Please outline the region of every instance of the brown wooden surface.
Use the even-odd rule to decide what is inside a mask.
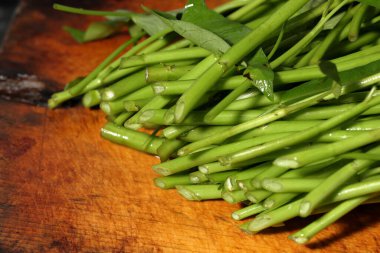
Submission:
[[[287,228],[278,228],[253,236],[242,233],[237,227],[238,223],[230,219],[230,213],[239,207],[219,201],[197,203],[186,201],[174,191],[166,191],[155,188],[151,180],[156,176],[149,167],[158,162],[156,158],[101,140],[99,130],[106,120],[100,111],[83,109],[82,107],[62,108],[52,111],[42,107],[0,100],[0,252],[309,252],[378,252],[380,235],[380,205],[361,207],[321,233],[307,246],[299,246],[288,240],[287,236],[314,219],[298,219],[287,223]],[[60,29],[63,24],[84,27],[91,18],[59,13],[50,10],[50,0],[31,0],[24,2],[15,20],[2,52],[0,60],[0,71],[4,74],[24,73],[37,75],[45,83],[47,91],[62,88],[64,83],[80,75],[84,75],[126,38],[122,35],[100,42],[78,45]],[[60,1],[79,6],[108,9],[125,8],[137,10],[140,3],[155,8],[167,9],[181,7],[185,1],[115,1],[92,0],[86,1]],[[209,1],[211,6],[222,1]]]

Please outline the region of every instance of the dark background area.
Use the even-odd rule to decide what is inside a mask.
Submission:
[[[11,20],[15,9],[19,1],[17,0],[1,0],[0,3],[0,46],[1,46],[4,36],[4,35]]]

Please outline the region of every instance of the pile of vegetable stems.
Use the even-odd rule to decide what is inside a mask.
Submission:
[[[143,32],[122,45],[85,78],[70,84],[64,91],[54,94],[48,104],[53,108],[68,100],[80,96],[85,107],[99,106],[110,121],[100,130],[105,139],[160,157],[161,163],[152,167],[161,176],[153,180],[162,189],[175,189],[188,200],[223,199],[230,203],[243,203],[244,207],[234,212],[231,217],[236,220],[248,220],[240,226],[243,231],[255,233],[298,216],[303,217],[319,213],[325,213],[309,225],[289,237],[297,243],[306,243],[317,233],[359,205],[378,202],[380,191],[380,116],[380,92],[375,89],[380,80],[380,42],[379,38],[380,10],[366,4],[347,0],[323,1],[300,12],[311,0],[267,1],[234,0],[218,7],[214,11],[221,13],[228,19],[243,24],[251,29],[250,33],[221,54],[216,54],[179,35],[169,28],[148,36]],[[264,94],[254,85],[255,77],[242,70],[259,49],[267,55],[268,63],[261,66],[273,72],[273,94]],[[57,9],[82,14],[117,16],[118,12],[99,12],[70,8],[56,5]],[[150,135],[142,128],[154,129]],[[272,80],[255,80],[267,82]]]

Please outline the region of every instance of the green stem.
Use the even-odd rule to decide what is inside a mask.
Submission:
[[[106,139],[112,142],[122,145],[130,147],[134,149],[152,154],[157,154],[158,147],[163,143],[163,139],[152,136],[148,134],[136,131],[122,127],[116,125],[112,123],[107,123],[101,130],[101,136]]]
[[[146,99],[154,96],[153,92],[150,86],[146,86],[124,97],[118,99],[118,100],[106,102],[102,102],[99,107],[108,115],[116,115],[124,111],[125,110],[124,105],[125,101],[132,100]]]
[[[200,169],[203,173],[208,174],[219,172],[219,169],[227,169],[230,167],[216,166],[218,170],[214,170],[208,167],[204,166],[205,164],[216,161],[218,158],[220,156],[228,154],[237,150],[243,150],[248,147],[256,144],[258,145],[267,141],[277,138],[277,136],[272,136],[270,137],[264,136],[262,137],[254,138],[232,143],[227,144],[223,145],[210,149],[180,157],[153,166],[153,169],[159,173],[164,175],[168,175],[176,173],[187,170],[193,167],[202,166]]]
[[[131,124],[141,123],[140,117],[141,119],[141,117],[146,111],[158,108],[162,108],[165,106],[173,100],[173,97],[169,96],[154,96],[147,104],[136,113],[133,117],[128,120],[128,123]],[[143,122],[146,123],[156,123],[154,122]]]
[[[50,98],[48,102],[49,108],[54,108],[56,107],[67,100],[72,98],[80,94],[85,87],[108,65],[109,65],[111,61],[130,45],[138,41],[139,37],[136,37],[131,39],[124,43],[120,46],[112,53],[101,63],[88,75],[81,81],[76,85],[73,87],[69,89],[55,94]]]
[[[316,188],[312,191],[307,194],[303,199],[301,203],[299,212],[302,217],[305,217],[311,214],[312,211],[323,201],[337,189],[356,174],[360,171],[364,170],[374,163],[374,161],[368,160],[355,160],[340,169],[325,180]],[[379,154],[380,150],[380,145],[367,152],[373,154]]]
[[[308,192],[317,187],[323,180],[324,179],[316,178],[268,178],[262,180],[261,184],[264,189],[272,192],[281,193],[299,193]]]
[[[224,184],[224,188],[229,191],[232,191],[240,189],[239,188],[238,182],[243,180],[250,179],[254,177],[260,173],[264,171],[272,165],[269,163],[265,163],[255,166],[254,166],[248,169],[243,170],[227,178]]]
[[[86,92],[82,98],[82,103],[84,107],[89,108],[99,105],[101,101],[101,90],[95,89],[97,90],[93,90]]]
[[[197,184],[204,183],[208,181],[208,177],[204,174],[199,171],[193,171],[195,172],[191,172],[189,175],[190,180],[193,184]]]
[[[312,65],[313,66],[308,66],[296,69],[284,71],[280,71],[275,73],[275,83],[278,84],[298,82],[325,77],[325,73],[324,75],[318,66]],[[330,62],[336,63],[337,68],[339,72],[347,71],[351,69],[366,65],[380,59],[380,54],[372,51],[372,47],[371,49],[360,51],[356,53],[351,54],[350,56],[355,56],[354,59],[338,58],[346,61],[338,62],[333,60]],[[356,58],[357,55],[360,58]]]
[[[187,66],[169,65],[165,65],[163,66],[147,66],[145,74],[147,84],[148,83],[155,83],[161,81],[173,81],[178,79],[187,73],[192,69],[195,67],[192,65]]]
[[[169,139],[173,139],[177,138],[186,133],[197,127],[195,126],[169,126],[165,128],[164,128],[162,132],[162,134],[165,138]]]
[[[228,126],[198,126],[185,133],[183,133],[180,137],[180,139],[189,142],[193,142],[201,139],[206,138],[214,133],[219,133],[224,131],[230,127]]]
[[[246,192],[251,191],[256,189],[256,187],[251,184],[251,177],[250,179],[238,180],[237,181],[238,186],[242,191]]]
[[[248,229],[253,232],[257,232],[295,217],[299,214],[299,210],[302,199],[300,199],[280,207],[269,212],[261,214],[249,223]],[[363,196],[368,194],[377,193],[380,191],[380,178],[375,180],[367,181],[352,184],[343,188],[324,202],[323,205]]]
[[[282,24],[301,8],[304,5],[309,1],[307,0],[291,0],[282,5],[279,10],[278,10],[256,29],[229,49],[220,59],[213,59],[213,65],[205,71],[179,99],[178,99],[175,112],[175,116],[176,122],[180,122],[194,109],[197,104],[199,99],[220,79],[222,75],[260,45],[265,39],[282,26]]]
[[[353,42],[345,41],[343,43],[339,44],[339,48],[338,48],[332,52],[329,52],[328,56],[331,57],[331,56],[340,55],[345,55],[359,50],[363,47],[370,45],[377,40],[380,36],[379,32],[375,31],[371,31],[361,35],[358,39]]]
[[[294,120],[320,120],[327,119],[331,118],[337,114],[339,114],[351,109],[357,105],[358,104],[343,104],[341,105],[326,106],[320,107],[316,107],[308,108],[304,110],[294,114],[293,115],[289,117],[289,119]],[[373,115],[377,115],[380,114],[380,105],[377,105],[370,108],[362,113],[363,116]]]
[[[177,151],[180,148],[186,144],[187,143],[180,140],[172,139],[173,140],[166,139],[165,140],[162,145],[161,145],[157,151],[158,155],[163,163],[163,161],[165,161],[170,160],[168,159],[174,155]]]
[[[285,23],[282,28],[277,39],[275,44],[268,55],[267,58],[269,60],[273,57],[279,48],[284,36],[285,31],[285,27],[286,23]]]
[[[271,167],[254,177],[251,182],[253,186],[259,189],[263,187],[262,182],[263,180],[267,178],[271,178],[280,176],[285,173],[288,169],[289,168],[284,168],[274,165],[271,166]]]
[[[340,2],[340,1],[327,1],[307,11],[297,15],[291,17],[288,23],[286,28],[286,32],[289,33],[293,31],[297,31],[302,30],[302,28],[306,26],[312,21],[318,18],[323,15],[324,12],[330,11],[337,6]]]
[[[216,105],[211,109],[208,111],[206,115],[204,115],[204,121],[212,125],[212,121],[218,116],[236,99],[243,93],[251,87],[253,85],[247,80],[246,79],[240,86],[236,88],[226,96]]]
[[[375,154],[371,154],[359,152],[350,152],[340,155],[339,157],[343,159],[356,159],[367,160],[380,161],[380,157],[379,156]]]
[[[311,147],[307,149],[277,158],[274,162],[277,166],[294,169],[299,168],[311,163],[324,160],[329,158],[338,156],[347,152],[367,145],[376,142],[380,140],[380,129],[376,129],[378,130],[367,131],[360,134],[351,138],[343,140],[329,144],[325,144],[321,146]]]
[[[222,198],[227,202],[231,204],[234,204],[242,202],[246,200],[248,200],[247,199],[243,191],[235,191],[229,192],[231,191],[226,191],[222,193]]]
[[[260,204],[252,204],[234,212],[231,215],[234,220],[242,220],[249,217],[262,212],[266,209]]]
[[[254,119],[261,115],[265,111],[257,110],[235,111],[222,111],[212,119],[206,122],[207,111],[194,111],[187,116],[185,120],[180,123],[175,125],[187,125],[198,126],[202,125],[221,126],[226,126],[240,124]],[[167,114],[168,110],[162,109],[150,109],[140,113],[139,123],[152,123],[160,125],[171,125],[163,116]]]
[[[355,14],[350,24],[350,28],[348,34],[348,40],[352,42],[357,40],[359,36],[359,34],[360,28],[365,17],[366,12],[368,8],[368,5],[364,4],[359,4],[359,6],[358,10]]]
[[[224,183],[227,178],[237,173],[239,171],[235,170],[230,171],[220,172],[209,174],[206,175],[208,179],[211,183]]]
[[[354,8],[352,9],[347,11],[336,27],[328,33],[328,34],[318,46],[316,50],[311,58],[309,62],[309,65],[316,64],[320,63],[319,62],[323,57],[326,53],[328,49],[337,44],[339,36],[339,35],[345,27],[350,21],[354,15],[354,14],[357,9],[358,8]]]
[[[380,174],[380,167],[375,167],[377,168],[371,168],[367,170],[362,173],[359,174],[362,179],[364,179],[370,177],[374,175],[376,175]]]
[[[217,7],[213,10],[218,13],[223,13],[233,9],[236,9],[246,5],[246,4],[250,2],[250,0],[235,0],[233,1],[229,1]]]
[[[123,57],[130,57],[136,54],[140,55],[143,54],[147,54],[152,53],[164,47],[170,43],[171,37],[166,35],[170,34],[171,30],[172,29],[169,29],[159,32],[139,43],[130,50],[124,54],[110,65],[104,72],[99,74],[99,78],[98,78],[93,81],[100,82],[106,84],[111,83],[123,77],[140,69],[136,67],[133,68],[123,69],[122,70],[118,69],[119,66]],[[88,85],[91,86],[91,84]]]
[[[328,20],[338,11],[345,5],[350,1],[348,0],[344,0],[336,7],[325,16],[323,16],[318,24],[314,26],[312,30],[290,49],[276,59],[270,63],[270,66],[274,69],[280,66],[286,60],[299,54],[305,46],[306,46],[322,31],[323,27]]]
[[[199,201],[213,199],[221,199],[222,190],[219,187],[219,185],[177,185],[176,188],[178,192],[179,193],[185,198],[188,200],[195,201]]]
[[[297,193],[291,193],[285,192],[287,193],[275,193],[271,195],[267,198],[264,201],[262,205],[267,209],[273,210],[289,202],[301,194]]]
[[[266,2],[266,0],[254,0],[240,8],[234,12],[232,14],[228,15],[228,19],[233,20],[238,20],[242,17],[249,13],[253,10],[255,9],[262,4]]]
[[[289,238],[295,241],[296,243],[303,244],[307,242],[315,235],[325,228],[330,225],[343,216],[372,197],[372,195],[367,195],[359,197],[353,199],[347,200],[341,203],[318,219],[296,233],[292,234]]]
[[[368,49],[356,52],[346,56],[332,60],[330,61],[335,64],[339,72],[348,71],[352,69],[366,65],[380,59],[379,48],[380,50],[380,45],[378,46],[374,46]],[[326,77],[317,65],[313,65],[297,69],[275,72],[275,79],[274,81],[276,85],[301,82]],[[153,89],[155,89],[156,93],[162,95],[180,95],[190,88],[194,80],[189,80],[185,81],[173,81],[165,82],[165,81],[153,84]],[[222,79],[215,86],[211,87],[211,90],[232,90],[238,87],[247,79],[243,76],[240,75]],[[374,83],[378,82],[380,79],[379,75],[373,75],[370,79]],[[364,82],[367,79],[363,79]]]
[[[285,180],[295,178],[304,178],[309,176],[313,178],[313,175],[318,175],[318,177],[325,174],[324,172],[327,171],[329,176],[338,168],[345,165],[344,161],[340,161],[336,159],[320,163],[314,165],[306,166],[297,170],[291,170],[281,176],[280,178]],[[284,193],[277,193],[273,194],[266,199],[263,204],[265,207],[272,210],[283,205],[287,203],[299,195],[299,193],[286,192]],[[323,170],[321,173],[321,168]]]
[[[126,111],[131,112],[136,112],[138,111],[148,103],[151,99],[149,97],[148,99],[130,100],[125,101],[124,103],[124,107]]]
[[[158,187],[162,189],[172,189],[176,187],[178,185],[185,185],[192,184],[188,175],[175,175],[173,176],[162,177],[156,178],[154,180],[154,184]]]
[[[296,63],[293,63],[293,67],[296,69],[304,67],[310,64],[310,61],[314,55],[317,50],[318,50],[319,46],[322,42],[318,42],[320,43],[316,43],[316,45],[308,52],[298,59],[297,58]]]
[[[129,119],[132,115],[133,117],[134,112],[124,112],[126,113],[122,113],[117,116],[113,121],[113,123],[119,126],[123,126],[127,119]]]
[[[133,67],[150,65],[154,64],[171,62],[203,58],[210,55],[209,51],[199,47],[191,47],[193,48],[188,48],[173,50],[156,52],[148,54],[141,55],[137,55],[129,57],[122,58],[120,66],[121,70],[122,69]]]
[[[266,114],[249,121],[243,123],[232,127],[224,132],[216,135],[213,135],[206,139],[191,143],[192,144],[187,145],[179,150],[178,153],[181,156],[197,150],[198,149],[206,146],[224,141],[226,139],[254,128],[259,127],[274,121],[285,117],[295,112],[300,110],[311,106],[317,103],[317,102],[328,94],[321,94],[316,96],[311,97],[299,102],[283,108],[278,109],[271,113]]]
[[[206,173],[204,174],[213,173],[227,171],[235,170],[239,170],[248,166],[254,166],[266,161],[273,160],[273,157],[264,157],[264,158],[248,160],[241,163],[236,163],[238,164],[224,166],[218,162],[214,162],[201,165],[197,168],[201,171]]]
[[[124,17],[128,18],[130,15],[130,14],[125,12],[109,11],[85,10],[87,9],[78,8],[67,6],[60,4],[56,4],[57,3],[53,4],[53,9],[57,10],[70,13],[83,15],[100,16]]]
[[[253,203],[259,203],[263,201],[267,198],[272,195],[272,193],[268,191],[258,189],[260,190],[257,190],[249,191],[245,193],[248,200],[249,200]]]
[[[164,107],[169,103],[172,101],[172,97],[166,96],[156,96],[147,104],[133,117],[127,122],[130,124],[136,124],[138,121],[143,112],[150,109],[160,109]],[[209,67],[212,63],[212,57],[207,57],[198,64],[190,71],[181,77],[180,80],[190,80],[198,77],[202,73],[203,69]]]
[[[243,152],[239,152],[229,156],[222,159],[224,164],[233,163],[267,154],[274,151],[297,144],[301,143],[318,135],[328,130],[338,126],[346,121],[359,115],[364,111],[373,106],[380,103],[380,97],[375,97],[375,98],[364,101],[353,108],[330,119],[326,120],[319,124],[296,134],[292,134],[285,137],[279,140],[265,143],[265,144],[248,149]]]
[[[145,86],[146,86],[145,75],[145,70],[143,70],[135,73],[122,79],[121,80],[106,88],[102,91],[102,101],[112,101],[117,99],[128,94],[137,90]]]

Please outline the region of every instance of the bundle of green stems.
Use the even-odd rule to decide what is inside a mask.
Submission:
[[[325,214],[289,238],[298,243],[306,243],[320,231],[359,205],[378,202],[380,193],[380,92],[375,89],[380,80],[380,9],[360,1],[342,0],[320,1],[313,5],[310,0],[267,1],[259,0],[236,0],[225,3],[212,11],[206,8],[201,1],[191,1],[183,16],[192,8],[200,8],[199,12],[245,31],[244,35],[237,39],[218,44],[214,40],[215,32],[201,21],[195,22],[189,16],[199,14],[189,13],[185,21],[166,18],[164,14],[147,10],[146,16],[160,18],[167,27],[153,34],[144,30],[120,46],[92,72],[87,77],[70,83],[65,90],[54,94],[49,101],[49,107],[54,108],[68,100],[80,96],[84,107],[100,107],[110,121],[100,130],[103,138],[159,157],[162,162],[152,167],[160,176],[154,179],[155,185],[163,189],[175,189],[186,199],[196,201],[220,199],[232,204],[241,203],[245,206],[231,214],[234,220],[248,219],[240,227],[246,232],[257,232],[284,222],[297,216],[304,217],[319,213]],[[123,16],[122,12],[108,12],[90,11],[57,5],[56,9],[81,14],[112,16]],[[152,129],[152,135],[139,130],[144,129]],[[209,36],[210,42],[202,41],[202,36]],[[212,48],[219,48],[221,52],[216,52]]]

